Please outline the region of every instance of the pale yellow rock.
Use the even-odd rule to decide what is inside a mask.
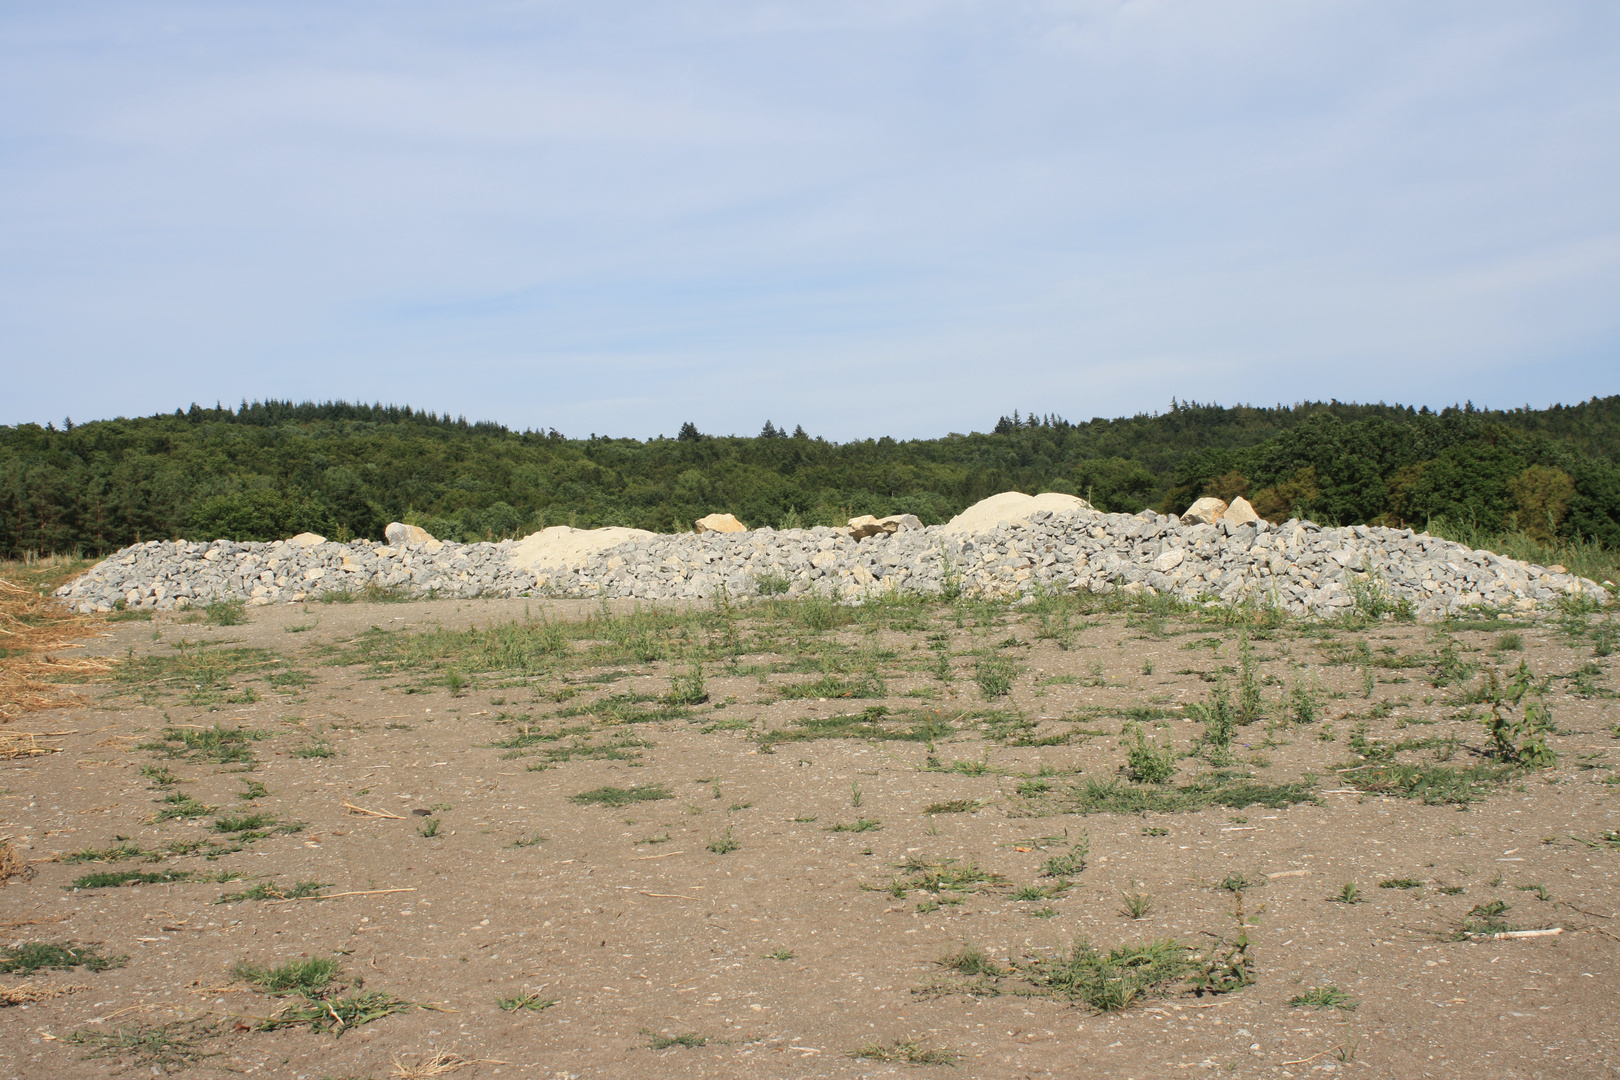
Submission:
[[[1056,513],[1071,513],[1094,509],[1086,501],[1075,496],[1060,493],[1048,492],[1035,496],[1013,491],[991,496],[968,508],[941,528],[943,532],[964,535],[972,535],[993,531],[1000,523],[1028,520],[1038,511],[1047,510]]]
[[[385,537],[390,545],[402,545],[412,543],[427,543],[434,539],[427,531],[417,526],[404,524],[399,522],[391,522],[385,528]]]
[[[895,531],[899,526],[882,522],[873,515],[862,515],[849,519],[848,527],[853,538],[859,540],[881,533],[887,534]]]
[[[746,526],[730,514],[713,513],[699,519],[694,524],[695,532],[700,534],[708,532],[735,533],[748,531]]]
[[[1183,524],[1217,524],[1228,509],[1228,505],[1225,501],[1212,497],[1203,497],[1194,502],[1180,517]]]
[[[1221,516],[1221,520],[1234,527],[1239,525],[1259,522],[1259,518],[1251,504],[1241,496],[1234,499]]]
[[[600,552],[631,540],[655,537],[655,533],[645,530],[621,527],[585,530],[562,526],[553,526],[527,536],[515,543],[508,554],[513,567],[528,569],[559,567],[577,569],[587,564]]]
[[[919,529],[923,527],[919,518],[912,514],[891,515],[878,519],[880,523],[894,525],[890,532],[906,529]]]
[[[302,532],[286,540],[289,546],[300,547],[310,547],[327,542],[325,537],[311,532]]]

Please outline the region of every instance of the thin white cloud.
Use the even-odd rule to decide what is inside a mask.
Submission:
[[[1604,4],[781,3],[513,4],[18,6],[0,12],[0,338],[15,370],[1,422],[167,409],[197,400],[268,396],[406,401],[511,423],[645,435],[693,419],[709,430],[755,431],[766,417],[840,437],[984,428],[1013,407],[1091,417],[1164,407],[1170,397],[1267,401],[1315,397],[1513,402],[1619,391],[1619,287],[1620,10]]]

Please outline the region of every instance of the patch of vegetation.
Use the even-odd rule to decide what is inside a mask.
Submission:
[[[344,997],[303,998],[257,1024],[258,1030],[275,1030],[286,1027],[306,1025],[315,1032],[333,1031],[338,1036],[351,1029],[415,1007],[412,1003],[381,991],[367,991]]]
[[[1483,722],[1494,751],[1499,760],[1531,768],[1550,768],[1556,765],[1557,755],[1547,744],[1545,736],[1554,729],[1550,708],[1546,705],[1541,687],[1537,684],[1526,662],[1522,658],[1517,668],[1504,683],[1495,670],[1487,671],[1482,700],[1491,706],[1491,713]]]
[[[1350,905],[1365,903],[1365,898],[1361,896],[1358,886],[1353,883],[1345,883],[1338,894],[1329,898],[1330,902],[1335,902]]]
[[[103,848],[85,848],[62,856],[58,861],[68,864],[76,864],[88,862],[115,862],[135,858],[140,858],[155,862],[160,861],[165,856],[161,853],[148,850],[127,841],[123,841],[114,846]]]
[[[132,652],[113,666],[113,683],[149,704],[165,694],[177,694],[188,705],[204,707],[231,702],[235,680],[241,677],[265,679],[273,675],[285,675],[294,670],[287,659],[265,649],[244,647],[231,648],[183,640],[174,645],[172,654],[154,653],[136,657]],[[249,686],[241,694],[252,694]]]
[[[1266,784],[1243,779],[1169,787],[1155,787],[1121,784],[1117,779],[1106,782],[1092,780],[1073,787],[1061,804],[1064,811],[1083,814],[1104,813],[1128,814],[1193,812],[1217,805],[1237,809],[1255,805],[1270,809],[1283,809],[1295,804],[1317,802],[1313,784],[1297,783]]]
[[[678,706],[688,706],[701,704],[709,700],[701,665],[697,663],[692,663],[685,674],[672,677],[670,690],[664,699],[667,704]]]
[[[194,819],[212,814],[218,808],[205,805],[188,794],[176,792],[162,799],[163,808],[150,820],[155,823],[176,819]]]
[[[875,831],[883,828],[880,820],[861,818],[852,823],[838,823],[828,827],[826,831],[842,833],[847,832],[860,832]]]
[[[170,727],[163,731],[158,741],[140,744],[136,748],[160,753],[170,758],[183,758],[196,761],[210,761],[222,764],[243,764],[252,762],[251,744],[256,741],[272,738],[273,732],[241,728],[226,729],[217,724],[213,728],[197,729]]]
[[[794,727],[764,732],[756,738],[762,752],[772,752],[777,745],[784,743],[849,738],[930,743],[950,737],[957,730],[946,718],[931,712],[920,716],[905,728],[885,726],[890,711],[884,706],[873,706],[858,714],[804,719],[797,722]]]
[[[544,999],[540,993],[534,993],[506,998],[496,997],[496,1002],[501,1011],[514,1012],[522,1011],[535,1012],[540,1012],[559,1003],[560,999]]]
[[[1194,970],[1190,948],[1170,938],[1117,947],[1104,954],[1083,938],[1078,938],[1067,953],[1033,957],[1011,964],[1020,977],[1038,992],[1086,1004],[1101,1013],[1123,1010],[1147,996],[1168,996],[1177,982],[1186,979]]]
[[[1020,670],[1016,663],[996,653],[986,653],[979,656],[975,664],[975,681],[984,700],[991,701],[1008,695]]]
[[[160,787],[167,787],[184,781],[166,767],[148,764],[140,767],[140,774]]]
[[[674,796],[661,784],[627,787],[606,786],[580,793],[570,797],[570,801],[580,805],[596,805],[617,808],[639,802],[670,799]]]
[[[245,601],[238,599],[226,599],[207,604],[202,609],[205,620],[209,625],[224,626],[240,625],[248,621],[245,611]]]
[[[1473,907],[1462,922],[1455,936],[1457,940],[1510,932],[1518,928],[1505,920],[1504,916],[1514,906],[1502,900],[1497,899]]]
[[[318,895],[321,889],[329,887],[331,883],[322,883],[314,881],[306,881],[284,888],[272,882],[261,882],[244,891],[221,895],[214,903],[219,904],[227,904],[248,901],[260,901],[300,899]]]
[[[864,1044],[856,1050],[850,1052],[850,1057],[889,1063],[902,1063],[916,1065],[941,1065],[954,1067],[961,1058],[961,1054],[946,1048],[927,1048],[919,1037],[907,1037],[886,1044],[874,1042]]]
[[[1330,1009],[1345,1011],[1354,1011],[1360,1003],[1334,985],[1310,988],[1304,993],[1290,999],[1287,1004],[1292,1007],[1307,1007],[1319,1010]]]
[[[1409,878],[1392,878],[1380,882],[1379,887],[1385,889],[1396,889],[1405,890],[1422,888],[1424,883],[1420,880]]]
[[[1080,838],[1071,844],[1070,848],[1067,852],[1049,857],[1042,866],[1041,875],[1048,877],[1069,877],[1080,874],[1085,869],[1087,856],[1089,852],[1089,838],[1086,833],[1081,833]]]
[[[327,741],[320,739],[312,739],[308,745],[289,750],[290,756],[309,759],[323,759],[335,756],[335,752]]]
[[[69,1044],[88,1048],[83,1060],[122,1060],[131,1068],[166,1074],[184,1071],[224,1052],[204,1050],[204,1040],[214,1038],[221,1033],[220,1022],[203,1019],[177,1021],[158,1025],[140,1023],[118,1027],[110,1032],[79,1030],[65,1037]]]
[[[789,700],[797,700],[821,698],[881,698],[887,695],[885,682],[874,673],[865,673],[853,678],[845,678],[832,674],[828,674],[817,680],[781,685],[772,688],[779,697]]]
[[[1390,761],[1337,770],[1364,791],[1417,799],[1428,805],[1454,804],[1465,805],[1480,800],[1520,773],[1518,766],[1505,763],[1483,763],[1463,768],[1434,764],[1408,764]]]
[[[677,1046],[688,1048],[695,1048],[705,1046],[708,1041],[707,1037],[694,1033],[686,1033],[675,1035],[664,1035],[648,1031],[644,1031],[649,1037],[649,1049],[656,1050],[661,1050]]]
[[[716,854],[727,854],[740,848],[740,842],[735,839],[728,828],[722,836],[712,837],[706,846],[709,851]]]
[[[928,815],[968,813],[974,813],[983,808],[984,804],[981,800],[960,799],[931,804],[925,808],[923,812]]]
[[[1128,722],[1123,728],[1120,746],[1126,751],[1126,770],[1128,778],[1135,783],[1166,784],[1177,771],[1173,747],[1167,742],[1162,744],[1156,739],[1148,740],[1140,723]]]
[[[234,880],[238,875],[228,873],[211,875],[200,875],[193,872],[174,870],[152,871],[112,871],[89,874],[76,879],[69,887],[73,889],[87,889],[110,888],[132,885],[214,881],[218,882]]]
[[[983,869],[974,864],[957,865],[958,859],[949,859],[932,861],[909,859],[898,865],[900,874],[892,878],[886,889],[892,896],[902,899],[915,890],[935,895],[975,893],[988,888],[998,889],[1006,886],[1006,879],[1003,875]]]
[[[0,948],[0,973],[29,977],[40,971],[66,971],[81,967],[94,973],[124,967],[129,960],[129,956],[102,956],[97,945],[63,941],[56,943],[31,942],[12,947]]]
[[[340,973],[341,965],[336,959],[327,957],[311,957],[292,961],[273,967],[258,966],[245,961],[239,961],[230,968],[232,976],[255,986],[259,991],[280,996],[293,993],[315,995],[326,989]]]

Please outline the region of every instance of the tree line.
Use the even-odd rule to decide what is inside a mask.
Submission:
[[[1517,530],[1543,540],[1581,538],[1620,548],[1620,395],[1543,409],[1485,410],[1468,404],[1440,410],[1336,402],[1231,407],[1176,401],[1163,413],[1073,423],[1051,413],[1000,417],[991,431],[912,440],[885,437],[838,443],[768,421],[757,437],[707,435],[688,422],[673,439],[569,438],[554,430],[524,432],[404,406],[268,401],[91,422],[0,427],[0,554],[75,552],[97,555],[148,539],[270,539],[310,530],[335,538],[378,537],[388,520],[405,520],[449,540],[499,539],[555,524],[683,530],[706,512],[730,512],[755,527],[839,524],[856,514],[914,513],[926,523],[940,523],[980,498],[1005,490],[1069,492],[1107,511],[1180,510],[1200,495],[1245,496],[1268,518],[1307,517],[1325,523],[1425,524],[1437,516],[1491,530]]]

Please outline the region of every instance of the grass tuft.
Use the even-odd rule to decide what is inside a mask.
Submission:
[[[570,801],[580,805],[596,805],[617,808],[640,802],[670,799],[674,796],[661,784],[627,787],[606,786],[577,794],[570,797]]]

